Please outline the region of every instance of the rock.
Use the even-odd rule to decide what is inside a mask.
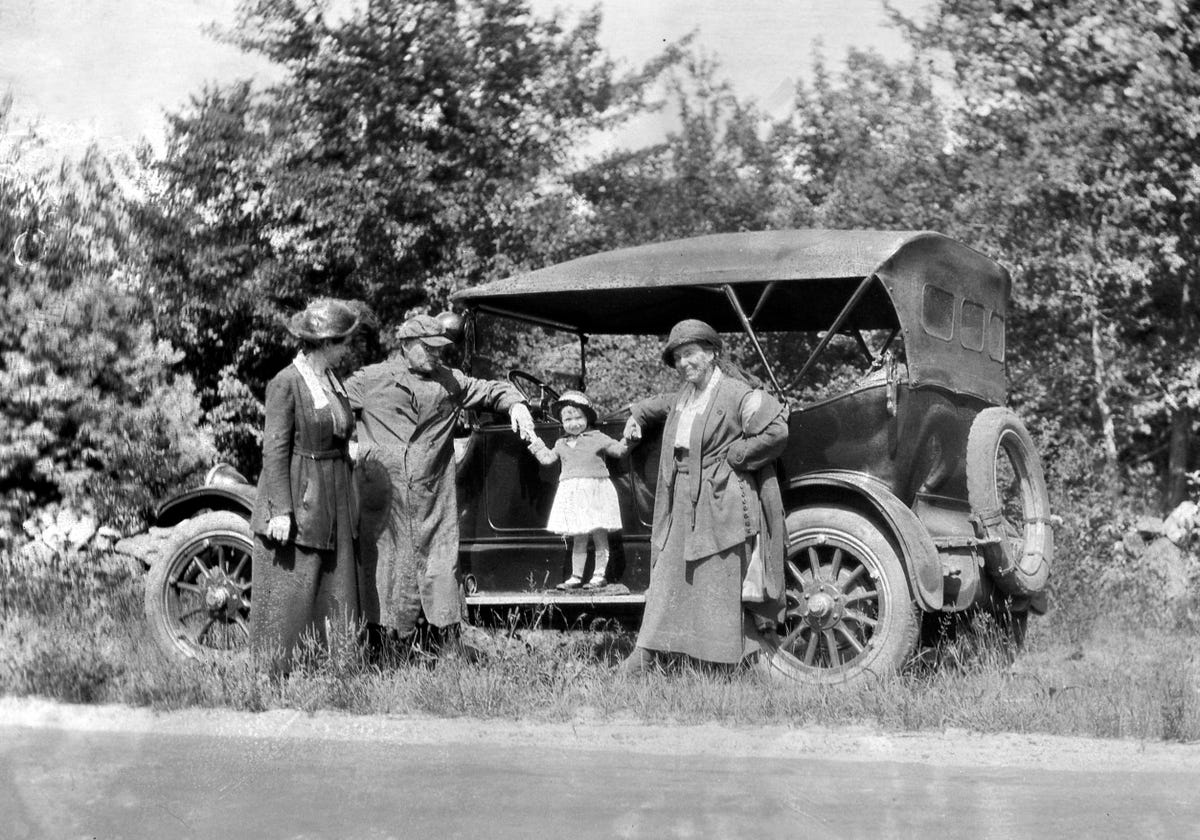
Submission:
[[[56,525],[52,524],[41,532],[40,541],[44,544],[56,550],[61,549],[65,543],[65,535]]]
[[[54,523],[58,530],[64,534],[68,534],[80,519],[74,510],[64,507],[59,510],[55,518]]]
[[[1188,572],[1188,558],[1174,543],[1165,537],[1160,537],[1149,544],[1142,557],[1142,561],[1148,569],[1153,571],[1162,582],[1161,600],[1168,606],[1175,606],[1187,599],[1189,587]]]
[[[124,538],[116,542],[113,549],[118,553],[139,556],[155,549],[160,541],[150,534],[140,534]]]
[[[1140,557],[1144,552],[1146,548],[1146,542],[1138,533],[1132,532],[1127,532],[1122,537],[1121,544],[1123,545],[1126,556],[1133,558]]]
[[[66,533],[65,538],[68,545],[74,549],[80,549],[89,543],[97,532],[97,523],[94,517],[85,514],[77,519],[73,526]]]
[[[153,527],[146,532],[119,539],[113,546],[112,550],[117,553],[137,558],[140,562],[148,566],[153,565],[165,548],[173,529]]]
[[[96,547],[102,550],[108,550],[112,549],[115,543],[120,540],[123,536],[120,531],[108,526],[102,526],[97,529],[93,542]]]
[[[1157,517],[1145,515],[1139,517],[1135,524],[1135,530],[1144,537],[1152,538],[1163,535],[1163,520]]]
[[[58,552],[52,547],[43,542],[35,540],[28,543],[20,549],[19,554],[23,559],[40,563],[49,563],[54,560]]]
[[[1200,506],[1189,500],[1181,503],[1165,518],[1163,531],[1164,535],[1175,544],[1181,546],[1187,543],[1192,537],[1200,521]]]

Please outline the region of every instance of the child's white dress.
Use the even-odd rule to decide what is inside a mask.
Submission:
[[[594,429],[589,429],[575,437],[564,435],[557,440],[553,449],[561,464],[561,474],[547,525],[548,530],[564,535],[586,534],[596,530],[615,531],[622,527],[619,503],[615,488],[610,478],[606,455],[610,448],[621,446],[614,439]]]

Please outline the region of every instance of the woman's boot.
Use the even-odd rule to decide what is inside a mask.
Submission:
[[[648,673],[654,669],[656,662],[654,654],[650,651],[641,647],[635,647],[632,653],[622,663],[620,667],[621,672],[628,676],[638,676]]]

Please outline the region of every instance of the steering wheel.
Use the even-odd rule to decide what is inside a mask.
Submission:
[[[557,390],[536,376],[521,369],[513,369],[508,374],[507,379],[531,404],[539,406],[542,413],[547,416],[550,414],[550,405],[559,398],[560,394]]]

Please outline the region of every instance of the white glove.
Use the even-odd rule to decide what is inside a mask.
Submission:
[[[630,440],[640,440],[642,436],[642,430],[639,424],[635,418],[631,416],[627,421],[623,433],[623,438]]]
[[[291,532],[292,522],[292,518],[290,514],[282,514],[270,518],[267,523],[266,530],[266,536],[272,540],[279,542],[287,542]]]
[[[523,403],[516,403],[509,410],[512,430],[520,436],[522,440],[529,442],[536,437],[533,418],[527,405]]]

